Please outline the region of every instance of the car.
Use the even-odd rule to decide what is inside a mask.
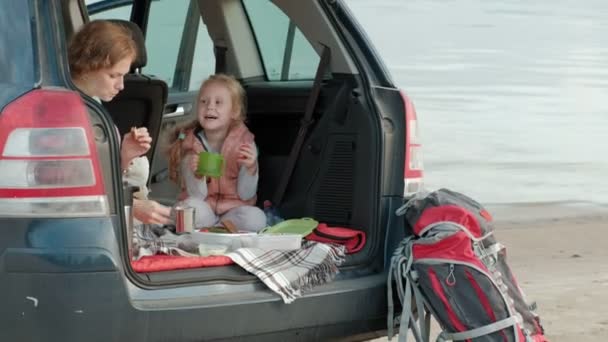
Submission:
[[[0,299],[0,341],[197,341],[201,340],[306,341],[343,339],[360,340],[383,334],[387,323],[387,270],[393,251],[407,233],[403,220],[393,214],[407,196],[423,188],[422,147],[418,137],[414,106],[403,90],[396,86],[369,38],[343,0],[144,0],[128,1],[36,0],[26,1],[0,0]],[[196,118],[191,106],[202,80],[217,71],[234,75],[247,91],[247,124],[255,136],[259,151],[260,175],[258,201],[273,200],[283,218],[311,217],[332,226],[348,227],[364,231],[367,239],[363,250],[348,255],[335,280],[308,290],[289,305],[254,276],[236,265],[142,273],[134,272],[129,258],[126,228],[127,222],[119,158],[120,136],[112,126],[116,125],[122,134],[135,125],[147,126],[155,142],[147,157],[151,158],[150,197],[172,206],[179,190],[168,178],[164,139],[175,127]],[[145,54],[125,77],[125,90],[110,102],[100,103],[78,93],[70,78],[66,49],[68,40],[82,24],[95,18],[130,22],[145,36]],[[287,164],[294,157],[293,169]],[[315,87],[320,90],[315,102]]]

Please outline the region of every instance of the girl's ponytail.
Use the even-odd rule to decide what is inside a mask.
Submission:
[[[170,135],[168,141],[169,145],[166,151],[168,162],[169,179],[176,183],[180,187],[180,166],[182,161],[183,153],[182,145],[185,138],[189,131],[195,129],[199,124],[197,120],[196,120],[182,127],[177,127]]]

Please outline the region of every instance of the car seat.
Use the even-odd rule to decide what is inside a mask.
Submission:
[[[152,139],[152,146],[146,155],[151,163],[156,144],[159,139],[162,118],[168,95],[168,87],[165,82],[152,76],[142,74],[141,70],[147,63],[147,56],[144,37],[140,28],[134,23],[123,20],[113,19],[109,21],[123,25],[129,29],[136,44],[137,56],[133,62],[129,73],[124,76],[124,88],[112,101],[103,103],[119,130],[122,137],[134,126],[147,128]]]

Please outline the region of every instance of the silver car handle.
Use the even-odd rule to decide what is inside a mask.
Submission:
[[[174,112],[165,113],[163,116],[165,118],[173,118],[185,115],[185,110],[184,106],[180,106],[182,105],[178,106]]]

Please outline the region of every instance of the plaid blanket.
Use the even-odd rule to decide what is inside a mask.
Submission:
[[[338,266],[344,261],[345,251],[344,246],[305,241],[300,249],[291,251],[272,250],[268,251],[254,248],[240,248],[231,253],[227,254],[234,262],[256,276],[272,290],[280,295],[285,303],[291,303],[303,293],[315,286],[331,281],[338,272]]]

